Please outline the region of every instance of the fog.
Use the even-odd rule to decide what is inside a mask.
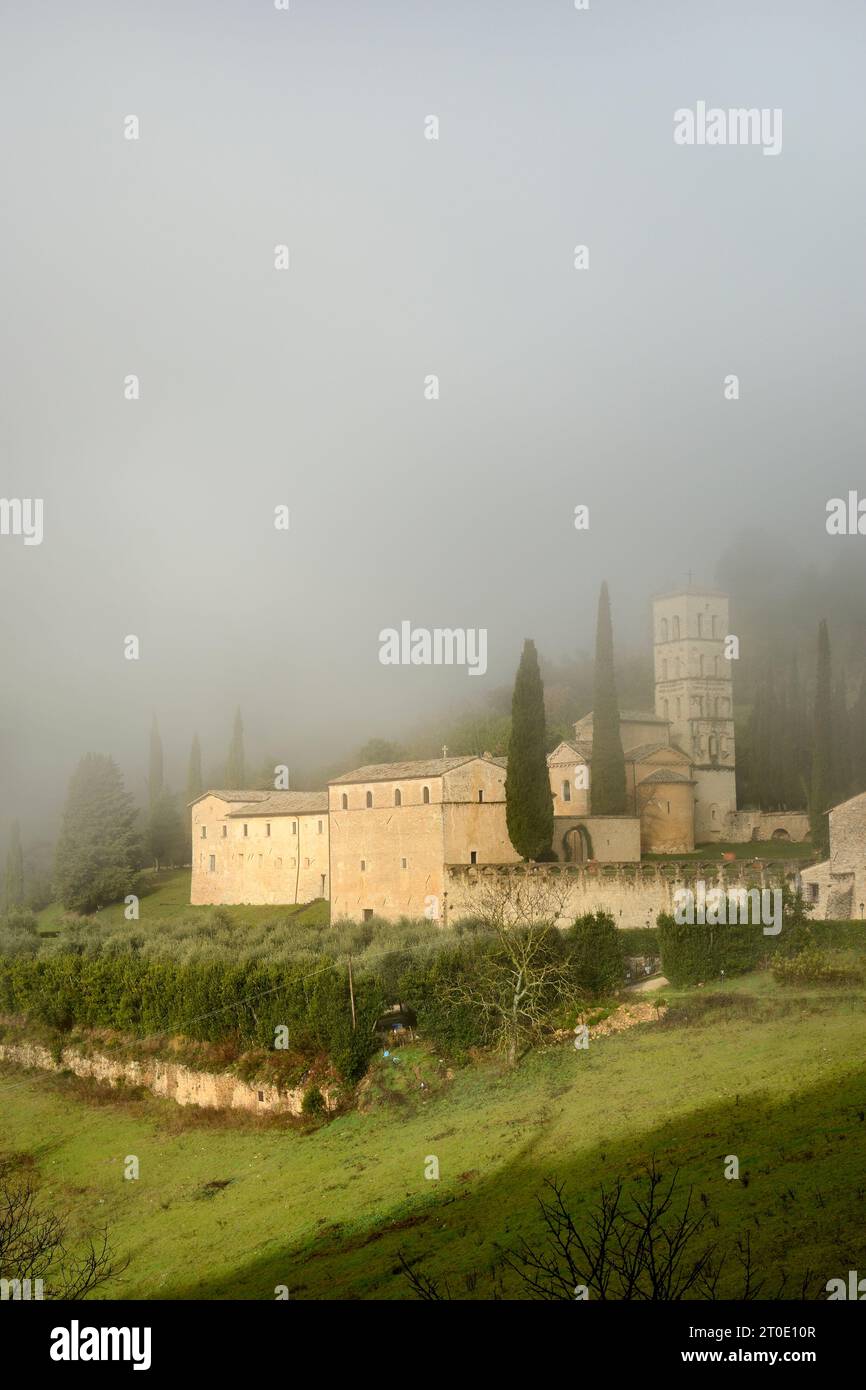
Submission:
[[[862,594],[861,538],[826,535],[826,501],[864,491],[863,278],[866,9],[859,3],[612,3],[422,0],[293,0],[287,14],[268,3],[84,1],[73,7],[6,6],[0,24],[3,307],[0,496],[45,499],[42,544],[0,534],[0,835],[16,815],[29,835],[52,832],[72,768],[85,751],[111,752],[141,798],[152,713],[160,720],[169,786],[182,791],[192,733],[201,737],[206,779],[225,757],[235,705],[243,709],[249,765],[274,754],[302,781],[314,768],[349,766],[367,737],[401,738],[436,712],[479,701],[512,678],[525,636],[552,662],[591,649],[599,582],[609,581],[619,652],[647,643],[651,594],[682,584],[753,574],[740,599],[760,605],[760,588],[796,569],[830,574],[845,560]],[[673,113],[698,102],[783,111],[782,150],[675,145]],[[412,625],[487,630],[487,671],[381,664],[379,632]],[[275,270],[274,246],[289,247],[289,270]],[[575,506],[589,507],[589,530],[575,530]],[[276,506],[290,508],[289,530],[274,529]],[[575,245],[589,247],[589,268],[574,269]],[[124,659],[126,636],[139,637],[140,659]],[[124,399],[129,375],[140,378],[140,400]],[[728,375],[739,376],[739,400],[724,398]],[[439,399],[425,399],[425,378],[437,375]],[[128,115],[140,120],[139,139],[124,138]],[[439,140],[424,137],[429,115],[439,118]]]

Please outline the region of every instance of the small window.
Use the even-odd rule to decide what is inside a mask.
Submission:
[[[368,790],[366,794],[366,808],[372,808],[373,804],[373,796],[372,791]]]
[[[406,870],[408,866],[407,858],[403,857],[401,860],[401,869]]]
[[[226,838],[227,836],[227,826],[223,824],[222,829],[222,838]]]
[[[667,810],[667,814],[670,815],[670,801],[666,801]]]
[[[366,860],[361,858],[360,865],[361,872],[366,872]]]
[[[477,851],[473,849],[470,853],[470,864],[474,865],[477,864]]]
[[[263,1090],[258,1090],[257,1094],[259,1102],[264,1102],[265,1097]]]
[[[819,885],[816,883],[809,883],[808,885],[809,894],[809,898],[814,901],[817,901],[819,896]]]
[[[564,802],[571,802],[571,786],[570,781],[566,779],[562,784],[562,798]]]
[[[484,793],[483,789],[478,789],[478,802],[483,804],[484,797]]]
[[[370,908],[364,908],[363,911],[363,920],[368,921],[372,920],[373,914],[373,910]]]
[[[398,807],[402,805],[402,795],[401,791],[398,787],[394,793],[394,805]]]
[[[202,825],[201,830],[201,839],[207,839],[207,829],[206,825]]]
[[[348,797],[346,793],[341,794],[341,809],[346,810],[348,809]]]
[[[271,837],[271,824],[266,822],[266,837]]]
[[[216,866],[215,854],[211,854],[209,857],[209,871],[214,873]]]
[[[243,829],[243,835],[245,838],[248,837],[248,824],[244,822]]]
[[[319,819],[318,824],[318,833],[321,834],[323,833],[323,821]]]
[[[297,821],[292,821],[292,833],[293,835],[297,834]]]
[[[422,792],[422,800],[423,804],[430,804],[430,790],[428,786],[424,786]]]

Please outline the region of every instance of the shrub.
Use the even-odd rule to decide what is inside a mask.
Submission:
[[[670,914],[659,914],[658,921],[663,973],[674,986],[693,985],[707,980],[744,972],[756,968],[766,951],[766,939],[760,925],[722,925],[677,923]]]
[[[793,956],[782,956],[773,963],[773,973],[775,980],[782,985],[813,984],[858,984],[862,978],[861,972],[834,959],[813,944]]]
[[[623,943],[612,916],[600,911],[594,914],[587,914],[577,919],[566,934],[566,943],[578,988],[592,997],[598,997],[620,988],[624,973]]]
[[[304,1092],[301,1105],[302,1113],[309,1116],[320,1116],[326,1111],[325,1099],[319,1087],[310,1085]]]

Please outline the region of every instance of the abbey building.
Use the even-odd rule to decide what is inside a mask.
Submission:
[[[329,898],[332,920],[412,917],[443,921],[451,871],[461,866],[510,865],[520,861],[508,838],[505,810],[506,760],[486,753],[359,767],[338,777],[322,792],[208,791],[191,805],[193,848],[191,902],[291,904]],[[727,596],[715,591],[690,587],[653,600],[655,699],[653,711],[622,711],[619,722],[625,759],[628,804],[624,815],[591,815],[592,712],[575,722],[574,735],[549,753],[548,766],[555,827],[553,849],[561,863],[635,864],[646,854],[683,854],[704,842],[807,838],[808,818],[798,813],[771,814],[737,811],[731,662],[725,655],[729,624]]]

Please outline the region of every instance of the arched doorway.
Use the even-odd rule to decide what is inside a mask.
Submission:
[[[588,831],[582,826],[569,828],[565,835],[563,843],[565,852],[565,862],[582,864],[592,857],[592,845]]]
[[[790,835],[787,829],[778,826],[772,833],[772,839],[776,841],[790,841]]]

